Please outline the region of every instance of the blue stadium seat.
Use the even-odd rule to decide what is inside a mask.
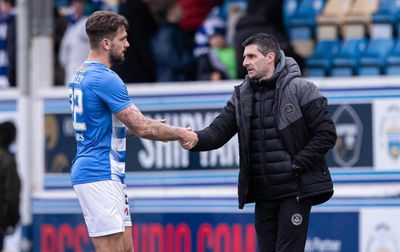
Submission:
[[[365,39],[350,39],[348,40],[344,40],[341,45],[339,52],[333,60],[333,64],[331,72],[331,76],[351,76],[356,74],[359,64],[361,54],[364,52],[367,43]]]
[[[378,9],[372,16],[372,22],[375,23],[389,23],[394,24],[395,18],[397,13],[399,9],[399,6],[397,6],[397,0],[381,0]]]
[[[358,75],[378,75],[383,74],[385,62],[388,55],[392,49],[394,45],[394,39],[373,39],[370,40],[366,49],[362,54],[360,60],[360,65],[358,71]]]
[[[330,69],[332,65],[333,57],[339,52],[340,42],[339,40],[324,40],[318,42],[316,46],[313,54],[310,58],[306,60],[307,72],[307,76],[314,77],[319,76],[317,77],[329,76],[330,72]]]
[[[386,66],[384,69],[385,74],[390,75],[399,75],[400,73],[400,39],[398,39],[395,44],[388,57],[387,56]]]
[[[290,39],[295,40],[307,40],[313,38],[315,30],[316,24],[316,16],[322,11],[325,4],[325,0],[302,0],[298,8],[295,13],[289,21],[288,23],[289,31],[289,35]]]
[[[291,20],[295,14],[297,10],[300,3],[300,0],[284,0],[283,7],[283,21],[286,28],[288,31],[288,27],[291,22]]]
[[[380,4],[377,11],[371,15],[371,19],[372,23],[371,24],[371,37],[376,38],[378,37],[383,38],[392,38],[394,34],[399,34],[400,10],[400,1],[396,0],[381,0]]]

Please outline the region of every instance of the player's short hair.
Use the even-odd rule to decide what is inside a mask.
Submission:
[[[275,63],[276,65],[279,60],[280,56],[280,47],[279,42],[276,37],[271,34],[263,33],[258,33],[246,39],[242,44],[243,48],[244,47],[255,44],[256,45],[259,52],[261,52],[264,56],[268,54],[269,52],[273,52],[275,55]]]
[[[107,38],[111,40],[116,36],[116,32],[121,26],[128,30],[128,22],[125,17],[114,12],[108,11],[96,11],[89,17],[86,23],[86,32],[88,36],[91,48],[97,48],[100,42],[103,38]]]

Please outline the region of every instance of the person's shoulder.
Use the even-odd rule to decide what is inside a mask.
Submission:
[[[237,88],[244,89],[247,88],[250,84],[250,80],[248,76],[246,75],[242,82],[234,87]]]
[[[0,148],[0,166],[2,167],[6,167],[10,165],[13,161],[14,159],[13,157],[9,152],[2,148]]]
[[[316,86],[312,81],[308,80],[303,77],[296,77],[291,80],[291,82],[298,88],[315,88]]]
[[[100,79],[104,81],[116,80],[120,79],[116,73],[112,70],[105,66],[99,63],[94,63],[94,64],[89,62],[86,66],[87,69],[85,69],[86,74],[84,75],[94,77]]]
[[[107,70],[105,73],[104,78],[108,81],[115,83],[124,84],[124,83],[117,73],[110,69],[108,67]]]

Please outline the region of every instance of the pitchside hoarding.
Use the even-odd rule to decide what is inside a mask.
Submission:
[[[127,140],[126,171],[133,172],[195,170],[224,169],[236,169],[239,165],[239,159],[237,135],[235,135],[228,143],[219,149],[210,152],[192,153],[181,148],[178,142],[172,142],[166,143],[147,140],[134,137]],[[329,110],[332,115],[337,128],[338,138],[336,147],[328,154],[327,159],[329,167],[373,167],[372,142],[372,119],[371,104],[348,104],[344,105],[330,105]],[[70,114],[49,114],[45,115],[46,159],[46,173],[69,173],[71,164],[76,151],[75,142]],[[207,127],[219,113],[220,109],[195,109],[181,110],[177,109],[157,112],[153,111],[144,111],[146,116],[157,119],[164,118],[170,124],[183,127],[190,126],[195,130]]]
[[[256,237],[253,220],[255,215],[248,212],[240,213],[137,213],[133,214],[134,223],[132,235],[134,241],[135,251],[152,252],[257,252]],[[93,246],[88,236],[82,215],[78,214],[38,214],[34,216],[33,230],[34,238],[34,251],[42,252],[65,251],[94,251]],[[305,252],[323,252],[358,251],[358,212],[347,212],[333,213],[311,213],[310,225]]]

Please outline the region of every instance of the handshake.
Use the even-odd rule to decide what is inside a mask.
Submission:
[[[188,128],[181,128],[182,130],[181,136],[180,136],[179,140],[178,140],[181,145],[181,147],[187,150],[193,149],[192,148],[196,145],[198,141],[198,137],[196,133],[192,131],[191,127],[186,127]]]

